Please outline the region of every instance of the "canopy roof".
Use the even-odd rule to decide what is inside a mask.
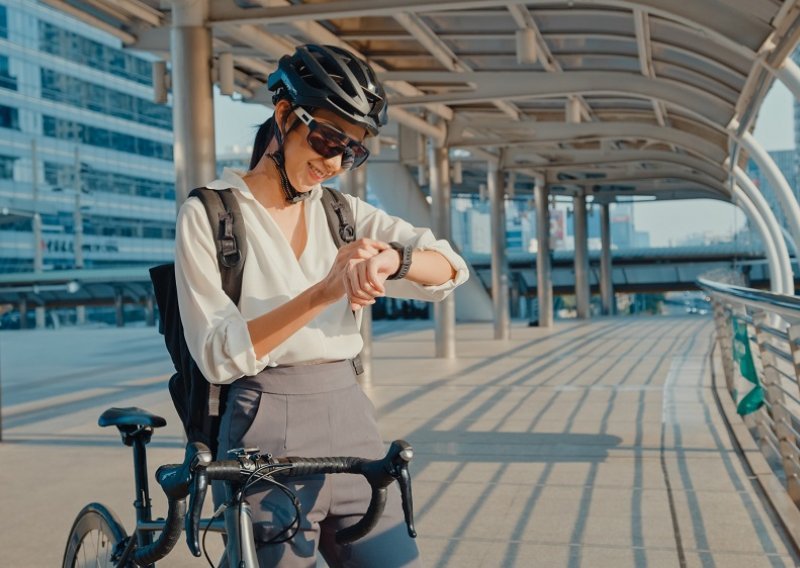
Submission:
[[[742,165],[746,157],[739,149],[738,138],[753,128],[760,106],[778,71],[800,40],[800,7],[796,0],[646,0],[544,1],[438,0],[362,0],[294,2],[279,0],[212,0],[206,21],[213,31],[213,52],[233,54],[237,89],[246,100],[268,101],[263,84],[279,57],[303,42],[337,44],[356,52],[373,64],[390,93],[390,114],[396,122],[434,136],[450,147],[467,149],[472,160],[497,160],[502,168],[518,171],[517,180],[545,176],[553,190],[568,193],[583,189],[593,195],[648,195],[669,199],[691,197],[729,198],[727,157]],[[170,2],[150,0],[44,0],[47,4],[72,13],[118,36],[129,47],[169,57]],[[518,63],[517,36],[529,53],[535,52],[535,63]]]

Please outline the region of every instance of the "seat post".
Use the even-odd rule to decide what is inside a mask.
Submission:
[[[147,474],[146,444],[148,443],[152,434],[152,429],[148,427],[139,428],[137,435],[132,436],[132,442],[134,466],[134,475],[136,495],[136,499],[134,505],[137,515],[137,524],[151,521],[151,504]],[[152,535],[150,531],[137,531],[137,542],[139,547],[146,546],[152,542]]]

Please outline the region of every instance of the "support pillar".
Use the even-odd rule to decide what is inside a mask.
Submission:
[[[600,291],[601,289],[602,309],[604,315],[613,315],[616,311],[615,298],[613,286],[612,269],[611,240],[610,213],[610,204],[606,202],[600,205],[601,237]]]
[[[582,194],[574,197],[573,201],[574,209],[573,221],[574,225],[574,235],[575,253],[574,260],[576,305],[577,317],[581,319],[588,319],[590,315],[590,300],[589,269],[587,230],[587,211],[585,195]]]
[[[370,385],[372,381],[372,306],[361,307],[361,323],[360,330],[363,343],[363,347],[360,354],[361,361],[365,372],[359,377],[359,381],[363,386]],[[339,187],[342,192],[347,193],[362,200],[366,201],[367,197],[367,165],[361,167],[339,175]]]
[[[82,305],[76,306],[76,325],[84,325],[86,322],[86,307]]]
[[[146,325],[150,327],[155,326],[155,311],[154,298],[152,294],[147,294],[145,300],[145,317]]]
[[[36,329],[46,329],[46,310],[43,304],[35,307],[35,315]]]
[[[115,289],[115,319],[117,327],[124,327],[125,322],[124,321],[123,294],[121,289]]]
[[[20,325],[20,329],[28,329],[27,321],[28,303],[27,298],[23,295],[20,299],[19,305]]]
[[[42,223],[41,216],[39,212],[38,159],[38,153],[36,140],[31,140],[31,164],[32,170],[31,174],[33,210],[33,219],[32,217],[34,248],[34,272],[39,272],[43,271],[43,255],[44,253],[42,245]]]
[[[180,206],[193,188],[203,185],[216,177],[214,114],[211,69],[211,30],[206,25],[208,10],[208,0],[172,0],[171,57],[172,101],[179,101],[173,105],[174,157],[176,176],[176,208]]]
[[[553,327],[553,296],[551,272],[550,243],[549,189],[545,183],[541,185],[537,183],[535,190],[535,195],[537,238],[536,272],[537,276],[537,295],[539,307],[538,326],[543,327]]]
[[[509,282],[506,258],[505,219],[505,202],[504,173],[495,164],[490,162],[487,169],[487,185],[491,210],[491,253],[492,294],[494,318],[494,338],[504,340],[508,339],[510,335],[510,325],[508,291]]]
[[[451,226],[451,197],[449,151],[440,140],[431,138],[429,142],[429,165],[432,223],[433,232],[439,238],[452,241]],[[454,359],[456,355],[455,332],[455,298],[452,294],[442,301],[434,303],[436,358]]]

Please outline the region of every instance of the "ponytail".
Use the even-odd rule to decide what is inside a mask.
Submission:
[[[253,145],[253,152],[250,161],[249,169],[253,170],[267,150],[267,149],[275,134],[275,121],[273,115],[262,124],[260,126],[255,137]]]

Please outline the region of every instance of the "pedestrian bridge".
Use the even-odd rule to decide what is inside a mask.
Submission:
[[[486,340],[492,328],[484,323],[457,325],[458,358],[450,360],[435,357],[434,330],[425,322],[375,322],[371,377],[363,386],[376,405],[383,439],[407,438],[415,449],[412,477],[420,547],[427,567],[585,566],[590,567],[699,566],[738,567],[798,565],[796,508],[737,414],[725,381],[726,349],[719,349],[712,317],[623,317],[560,321],[548,329],[514,323],[508,340]],[[4,509],[17,511],[0,521],[0,543],[7,566],[56,566],[74,513],[89,499],[106,502],[130,525],[131,478],[129,449],[122,446],[116,433],[96,427],[97,416],[110,405],[140,406],[168,418],[168,426],[156,434],[148,452],[150,468],[181,458],[182,442],[177,419],[165,393],[169,366],[159,338],[152,328],[6,331],[3,335],[4,443],[0,445],[0,496]],[[196,567],[181,543],[166,566]],[[31,339],[45,336],[54,358],[43,361]],[[37,541],[28,537],[33,526],[46,527]],[[154,494],[155,512],[163,514],[164,500]],[[86,357],[76,353],[75,343],[86,345]],[[33,467],[46,459],[59,467]]]

